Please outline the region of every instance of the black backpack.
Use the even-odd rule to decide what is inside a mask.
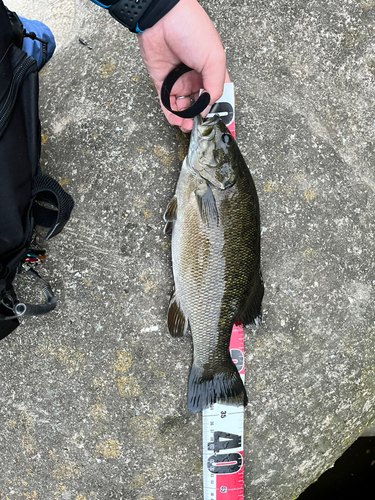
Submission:
[[[34,268],[45,258],[45,251],[36,240],[36,226],[45,228],[45,238],[48,239],[58,234],[63,228],[69,217],[74,204],[72,199],[54,179],[41,173],[40,166],[41,131],[38,110],[39,85],[36,61],[21,49],[23,40],[22,25],[15,14],[8,11],[0,0],[0,339],[12,332],[19,324],[19,319],[24,316],[44,314],[55,308],[56,300],[50,287],[39,275]],[[27,272],[37,279],[44,297],[44,303],[35,305],[22,303],[18,299],[12,284],[16,273]]]

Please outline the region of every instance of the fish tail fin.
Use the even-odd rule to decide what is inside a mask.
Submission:
[[[219,367],[217,371],[208,370],[193,364],[190,374],[188,384],[188,410],[193,413],[199,412],[218,401],[229,404],[246,406],[248,401],[246,390],[236,367],[228,354],[228,360]]]

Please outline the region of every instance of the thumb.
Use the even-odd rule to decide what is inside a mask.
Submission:
[[[217,84],[217,93],[215,94],[207,89],[207,84],[204,84],[204,90],[208,90],[206,91],[209,92],[211,99],[210,98],[210,103],[201,113],[202,117],[206,117],[206,116],[209,112],[213,104],[222,96],[223,92],[224,83],[230,83],[230,78],[227,70],[225,70],[225,76],[224,81],[221,87]]]
[[[226,66],[225,54],[223,51],[220,56],[216,55],[212,60],[207,62],[201,73],[203,86],[204,90],[210,94],[210,105],[212,105],[222,96],[224,84],[227,80],[230,81]]]

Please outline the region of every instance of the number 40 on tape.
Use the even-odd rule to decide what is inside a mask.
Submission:
[[[244,423],[244,407],[220,403],[216,403],[202,412],[203,444],[203,478],[204,500],[243,500],[244,496],[243,481],[243,445]],[[243,331],[242,327],[233,327],[230,348],[231,355],[244,382],[244,354]]]

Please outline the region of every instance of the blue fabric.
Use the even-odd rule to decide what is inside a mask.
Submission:
[[[112,2],[108,4],[105,4],[101,2],[98,0],[90,0],[93,2],[103,8],[109,9],[108,8],[113,4],[111,3],[115,3],[116,2]]]
[[[51,58],[54,52],[56,45],[54,37],[52,33],[48,27],[42,23],[38,21],[25,19],[26,18],[19,17],[27,33],[34,33],[39,38],[47,42],[47,57],[45,63]],[[43,48],[42,43],[37,40],[33,40],[25,36],[22,49],[30,56],[31,56],[36,60],[37,64],[38,70],[41,68],[43,59]]]

